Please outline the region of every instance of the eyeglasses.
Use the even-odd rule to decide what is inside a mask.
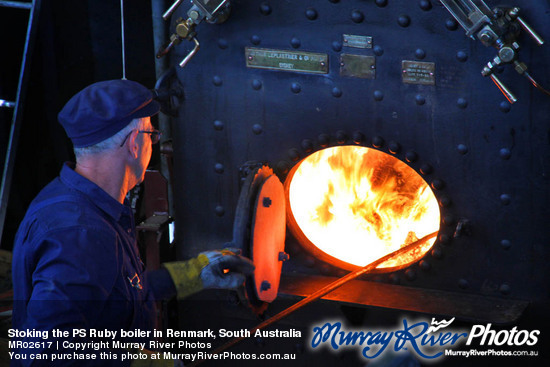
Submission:
[[[138,133],[142,133],[149,134],[151,139],[152,144],[155,144],[159,142],[162,134],[160,131],[155,129],[155,130],[150,131],[144,130],[138,130]],[[125,137],[120,146],[121,147],[123,146],[130,135],[133,131],[132,131]]]

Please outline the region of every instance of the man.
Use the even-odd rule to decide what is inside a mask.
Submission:
[[[151,124],[150,117],[159,112],[159,106],[147,88],[135,82],[126,80],[113,80],[93,84],[76,94],[63,108],[58,117],[74,146],[76,165],[65,163],[59,176],[43,189],[31,204],[16,236],[13,259],[14,304],[13,329],[24,332],[16,335],[20,341],[51,341],[54,329],[69,331],[72,339],[74,330],[134,330],[151,331],[155,326],[155,300],[176,295],[181,298],[205,288],[236,288],[243,283],[245,274],[252,274],[253,266],[249,260],[229,250],[204,252],[192,260],[164,264],[164,269],[147,274],[138,252],[132,212],[124,201],[128,191],[141,182],[151,157],[153,144],[158,142],[160,134]],[[29,358],[31,353],[57,353],[47,346],[36,349],[19,348],[16,353],[27,355],[27,359],[12,360],[13,365],[30,365],[41,361]],[[117,361],[104,360],[94,361],[98,365],[125,365]],[[51,358],[44,365],[53,365]],[[93,351],[99,359],[99,351]],[[93,359],[84,362],[94,364]],[[83,332],[86,337],[93,336]]]

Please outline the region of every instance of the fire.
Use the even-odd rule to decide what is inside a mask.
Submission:
[[[414,241],[438,230],[439,226],[439,212],[437,200],[425,181],[409,166],[388,154],[370,148],[353,146],[340,146],[321,150],[309,156],[297,165],[287,184],[287,189],[291,215],[302,234],[329,260],[335,258],[353,266],[364,266]],[[433,239],[397,259],[390,259],[377,268],[401,267],[417,260],[427,252],[433,244]]]

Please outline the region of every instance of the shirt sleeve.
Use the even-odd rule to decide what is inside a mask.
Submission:
[[[24,320],[17,329],[21,330],[42,332],[37,337],[32,335],[19,339],[30,343],[22,344],[35,347],[22,349],[18,352],[28,356],[22,365],[52,365],[72,365],[70,362],[80,365],[104,365],[105,361],[96,360],[80,361],[68,361],[52,363],[51,354],[62,352],[63,346],[56,343],[70,340],[80,339],[78,335],[74,335],[75,330],[88,330],[97,326],[106,307],[110,307],[109,298],[117,278],[121,272],[121,251],[115,233],[103,229],[87,227],[69,227],[48,233],[29,247],[25,261],[25,267],[32,280],[32,292],[26,305],[14,305],[14,308],[23,307]],[[69,337],[59,339],[53,338],[53,330],[69,331]],[[42,361],[31,358],[30,354],[44,353],[51,358]],[[98,355],[102,351],[90,349],[82,352]],[[55,344],[48,344],[51,340]]]

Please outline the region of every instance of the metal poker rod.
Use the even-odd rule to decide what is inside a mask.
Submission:
[[[320,289],[279,313],[259,324],[255,327],[249,330],[249,335],[253,335],[256,331],[264,328],[280,320],[308,304],[320,298],[338,288],[342,286],[346,283],[362,275],[369,273],[381,264],[395,257],[410,251],[416,247],[437,236],[438,230],[419,239],[369,264],[350,273]],[[218,354],[235,345],[248,337],[237,337],[222,345],[211,352],[213,354]],[[189,366],[197,366],[205,360],[199,360]]]

